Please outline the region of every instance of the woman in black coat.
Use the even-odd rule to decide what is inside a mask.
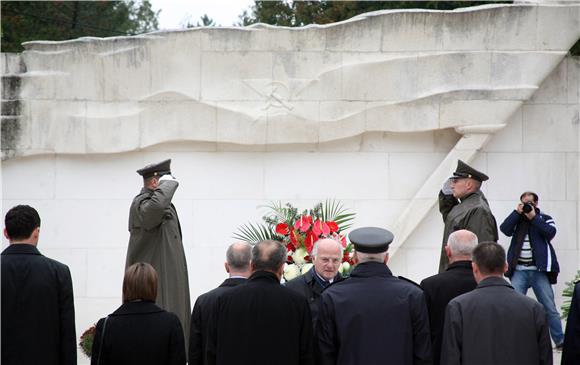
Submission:
[[[157,274],[152,266],[146,263],[139,262],[130,266],[126,271],[123,283],[123,304],[114,312],[107,317],[100,319],[97,325],[92,350],[91,365],[129,365],[133,364],[146,365],[172,365],[177,364],[182,365],[186,363],[184,338],[180,321],[176,315],[166,311],[155,305],[155,299],[157,295]]]

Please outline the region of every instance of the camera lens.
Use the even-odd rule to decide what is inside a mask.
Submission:
[[[533,206],[531,204],[527,203],[524,204],[522,209],[524,213],[528,213],[532,211],[533,210]]]

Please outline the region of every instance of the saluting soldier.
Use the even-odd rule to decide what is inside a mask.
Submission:
[[[317,344],[316,353],[317,365],[376,364],[388,363],[405,365],[418,364],[431,364],[432,356],[428,314],[423,292],[417,285],[393,276],[387,265],[388,259],[388,247],[393,239],[393,234],[385,229],[373,227],[367,227],[353,230],[348,237],[355,247],[354,259],[356,266],[348,279],[329,286],[322,294],[315,334]]]
[[[450,234],[455,231],[464,229],[473,232],[477,237],[480,242],[497,242],[498,238],[498,232],[496,220],[492,213],[487,200],[483,193],[480,189],[483,182],[489,179],[487,175],[473,168],[462,161],[458,160],[457,168],[453,175],[447,180],[439,194],[439,209],[445,224],[440,257],[439,274],[447,269],[449,262],[444,248],[448,240]]]
[[[143,187],[138,195],[134,198],[130,208],[129,219],[130,238],[128,248],[126,262],[126,268],[137,262],[146,262],[152,265],[158,273],[158,288],[156,302],[162,308],[177,315],[181,322],[186,345],[188,338],[191,312],[187,266],[182,240],[182,234],[178,214],[171,200],[179,184],[171,173],[171,159],[148,165],[136,172],[143,177]]]

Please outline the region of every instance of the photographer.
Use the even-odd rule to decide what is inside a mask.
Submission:
[[[506,276],[510,278],[512,286],[519,292],[525,295],[531,286],[537,299],[543,306],[547,314],[551,335],[557,349],[561,349],[564,338],[559,314],[555,306],[554,295],[551,285],[556,283],[559,270],[559,266],[554,249],[551,242],[556,233],[555,221],[550,216],[542,213],[538,207],[538,194],[531,192],[524,192],[520,197],[520,201],[513,212],[508,216],[500,226],[500,230],[507,236],[512,237],[508,252],[507,259],[509,267]]]

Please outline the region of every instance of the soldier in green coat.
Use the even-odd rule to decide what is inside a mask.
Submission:
[[[184,334],[186,345],[188,341],[191,307],[190,309],[190,299],[187,266],[182,240],[182,234],[179,219],[175,208],[171,201],[179,184],[171,174],[170,167],[171,159],[155,164],[151,164],[137,171],[143,178],[144,186],[139,194],[134,198],[130,208],[129,219],[129,225],[130,237],[126,261],[126,268],[137,262],[146,262],[152,265],[158,273],[158,287],[156,303],[164,309],[175,314],[179,317]]]
[[[483,193],[480,189],[482,182],[488,180],[488,176],[471,167],[459,159],[456,170],[445,185],[439,194],[439,209],[442,215],[445,226],[440,258],[439,273],[445,271],[448,266],[448,259],[444,249],[450,234],[455,231],[464,229],[475,233],[479,242],[497,242],[498,238],[498,231],[496,221],[491,211],[488,203]]]

